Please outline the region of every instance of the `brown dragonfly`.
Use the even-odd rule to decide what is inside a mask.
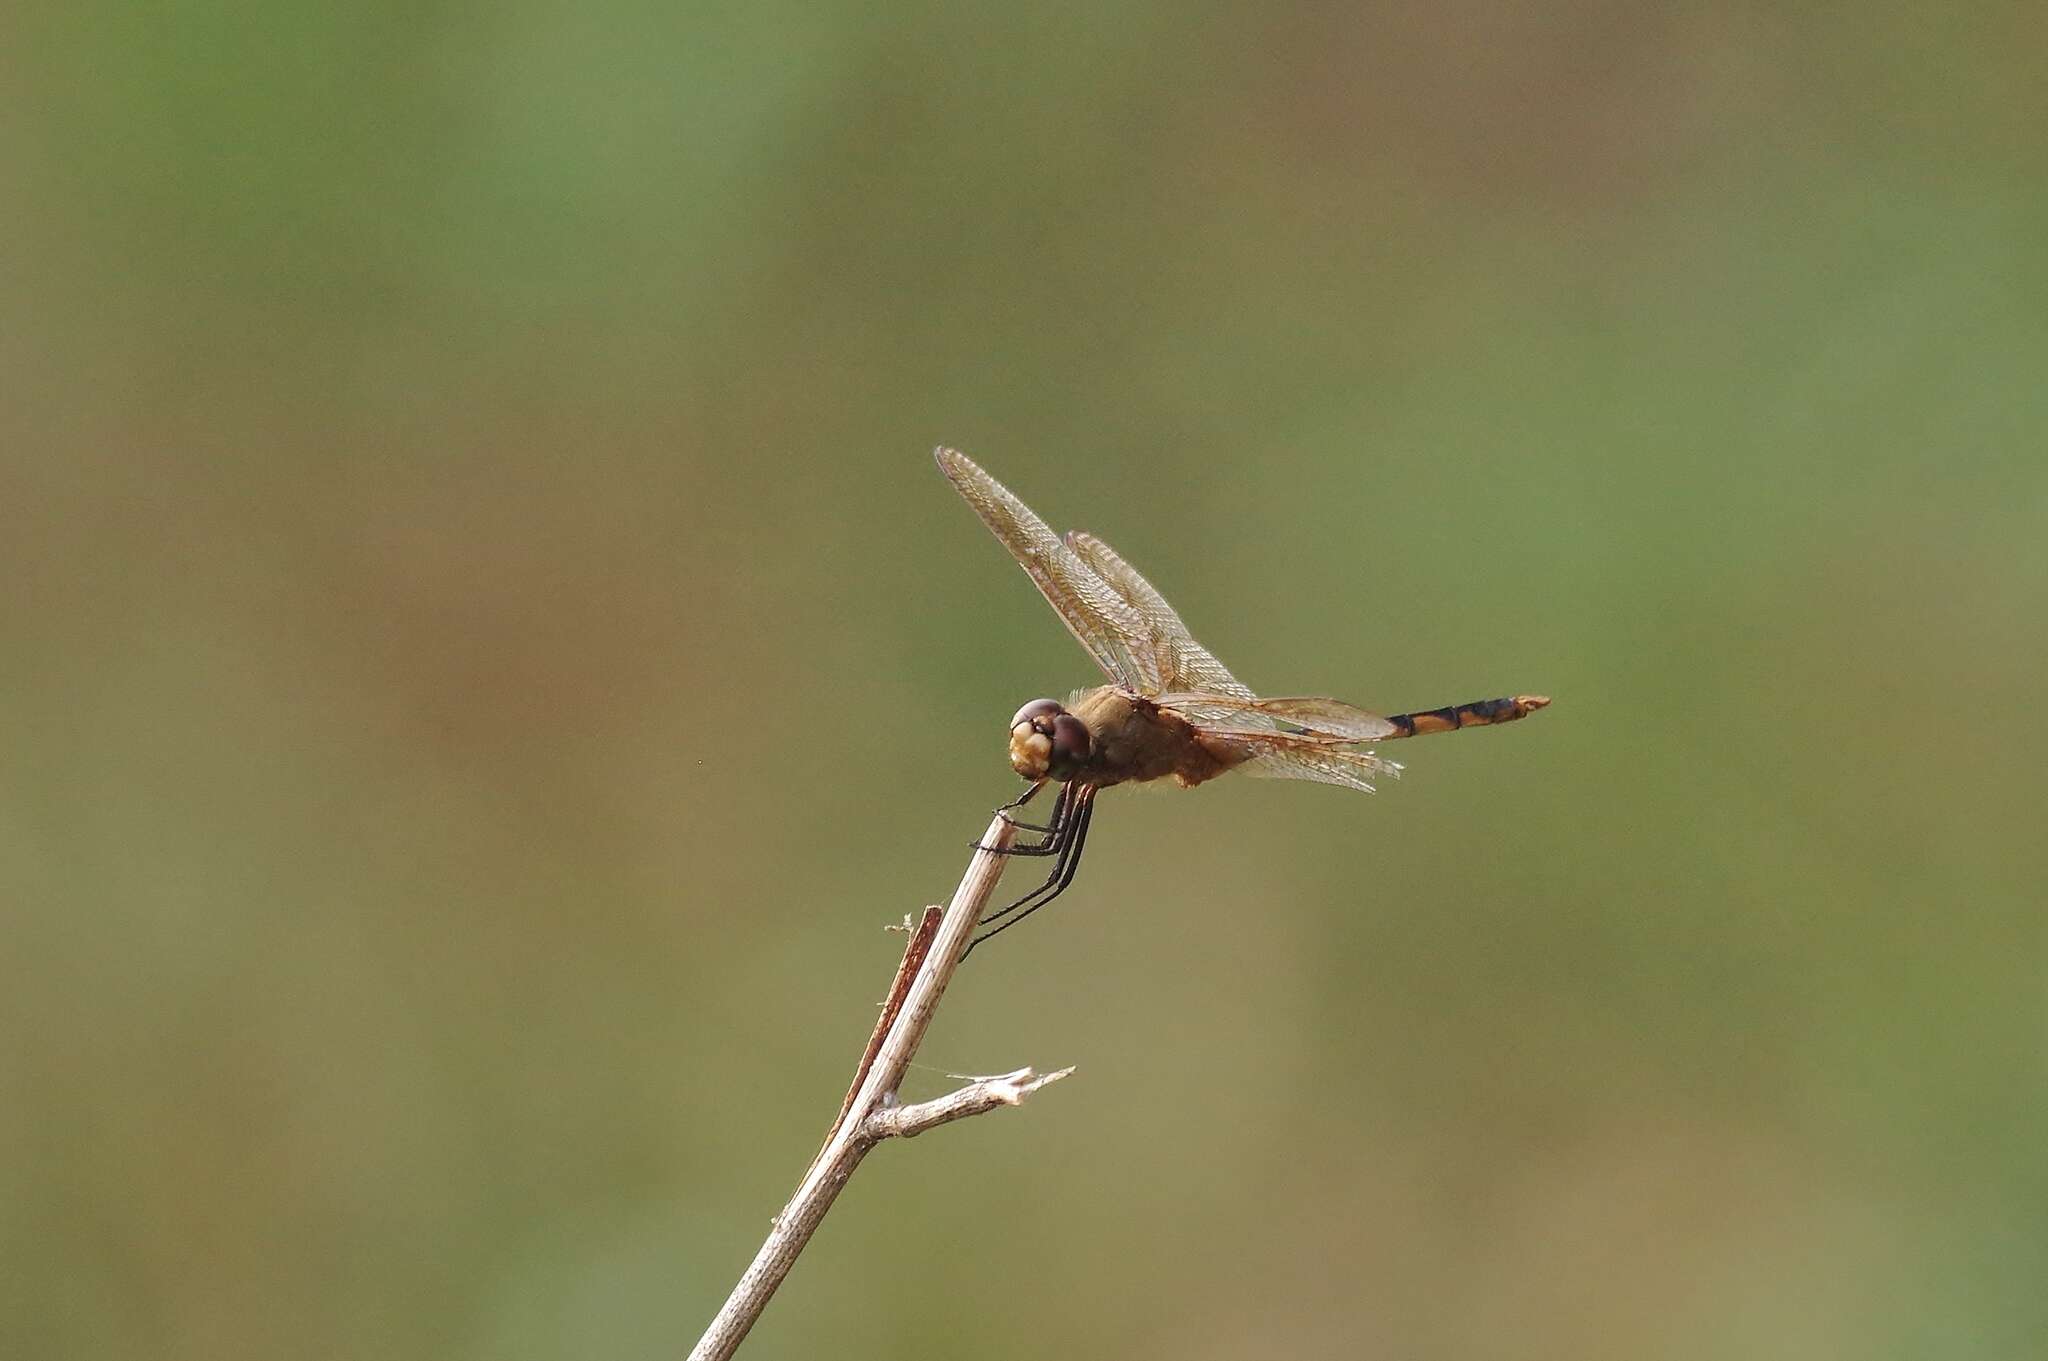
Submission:
[[[1078,530],[1061,536],[964,454],[941,446],[935,454],[939,467],[1020,565],[1111,683],[1058,701],[1046,697],[1026,703],[1011,719],[1009,743],[1010,764],[1031,786],[999,812],[1021,808],[1049,782],[1061,785],[1050,819],[1044,826],[1011,820],[1042,839],[1009,847],[1010,855],[1053,857],[1052,872],[1040,887],[983,919],[969,950],[1054,900],[1071,883],[1081,858],[1098,792],[1116,785],[1168,779],[1190,788],[1239,767],[1252,775],[1309,780],[1372,792],[1374,778],[1398,776],[1401,766],[1361,747],[1424,734],[1511,722],[1551,703],[1545,696],[1517,695],[1386,717],[1328,697],[1258,697],[1191,636],[1181,618],[1149,582],[1101,540]]]

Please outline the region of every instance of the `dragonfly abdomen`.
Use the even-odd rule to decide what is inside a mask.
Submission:
[[[1388,721],[1399,730],[1383,740],[1452,731],[1465,727],[1491,725],[1515,721],[1551,703],[1548,697],[1524,695],[1476,701],[1426,711],[1388,716]]]

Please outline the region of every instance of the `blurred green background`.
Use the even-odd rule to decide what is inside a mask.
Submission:
[[[0,743],[0,1355],[25,1358],[637,1358],[685,1351],[751,1255],[831,1118],[901,944],[882,926],[949,893],[989,807],[1011,794],[1003,722],[1020,701],[1093,682],[1087,661],[930,463],[936,442],[965,448],[1057,524],[1099,531],[1162,585],[1201,637],[1255,687],[1406,709],[1533,689],[1558,703],[1527,725],[1406,745],[1407,778],[1377,796],[1248,781],[1105,799],[1079,886],[961,975],[908,1095],[1024,1063],[1080,1069],[1032,1103],[871,1157],[743,1356],[2013,1357],[2048,1336],[2041,679],[2048,670],[2048,130],[2039,117],[2039,7],[1779,6],[252,6],[38,7],[9,15],[0,125]]]

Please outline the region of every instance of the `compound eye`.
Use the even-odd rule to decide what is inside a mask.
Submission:
[[[1062,712],[1053,721],[1053,764],[1056,769],[1074,770],[1087,762],[1091,750],[1091,738],[1085,725],[1071,715]]]
[[[1043,725],[1038,721],[1063,712],[1062,706],[1055,700],[1048,698],[1042,698],[1031,701],[1020,708],[1013,717],[1011,725],[1013,729],[1018,726],[1027,723],[1037,729],[1043,730]]]

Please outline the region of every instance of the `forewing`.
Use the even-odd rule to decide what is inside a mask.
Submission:
[[[1371,753],[1349,750],[1329,739],[1255,728],[1206,727],[1202,730],[1208,737],[1232,742],[1255,753],[1240,769],[1255,777],[1299,779],[1373,792],[1375,779],[1399,777],[1401,765]]]
[[[1041,518],[964,454],[941,447],[934,453],[940,468],[994,534],[1013,555],[1061,619],[1114,683],[1149,696],[1159,692],[1161,668],[1149,627],[1123,595],[1095,573]]]
[[[1071,531],[1065,536],[1067,544],[1099,577],[1117,590],[1146,626],[1159,664],[1162,690],[1187,693],[1200,692],[1249,700],[1254,695],[1212,654],[1195,640],[1179,615],[1150,582],[1103,541],[1082,531]],[[1194,717],[1217,717],[1229,710],[1189,710]]]
[[[1324,697],[1295,697],[1263,698],[1201,692],[1169,693],[1158,696],[1158,703],[1181,712],[1206,714],[1224,713],[1245,726],[1258,726],[1259,718],[1305,730],[1306,734],[1344,742],[1370,742],[1388,739],[1401,731],[1385,717],[1342,701]],[[1203,722],[1205,730],[1213,726]]]

